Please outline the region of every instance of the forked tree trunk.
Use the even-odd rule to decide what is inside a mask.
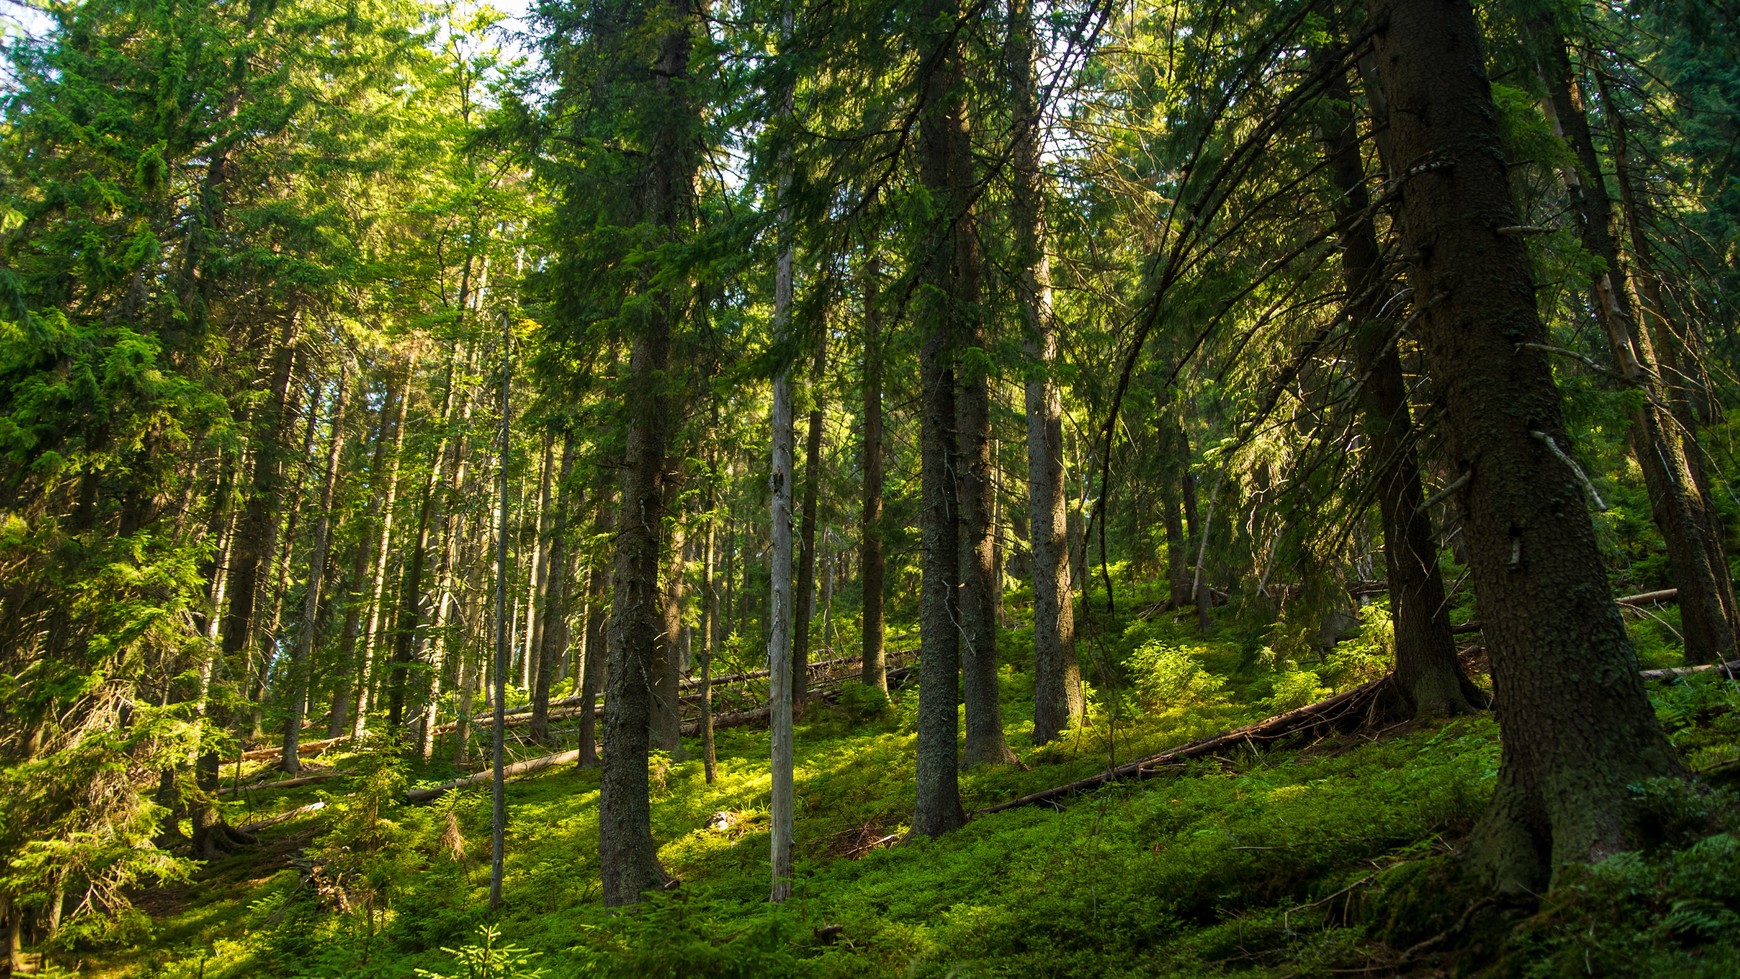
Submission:
[[[1536,310],[1529,258],[1521,238],[1504,231],[1518,225],[1474,12],[1467,0],[1379,0],[1372,8],[1378,66],[1391,106],[1390,121],[1397,161],[1403,166],[1399,223],[1414,293],[1424,365],[1438,387],[1448,454],[1469,479],[1463,490],[1472,576],[1492,664],[1504,751],[1496,792],[1470,846],[1475,868],[1503,893],[1540,893],[1560,868],[1637,847],[1646,828],[1630,787],[1653,777],[1682,775],[1684,770],[1651,710],[1620,615],[1611,597],[1546,355],[1535,347],[1548,339]]]

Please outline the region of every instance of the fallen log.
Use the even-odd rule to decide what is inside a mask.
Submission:
[[[347,739],[341,737],[300,743],[298,747],[298,755],[318,754]],[[240,761],[266,760],[279,757],[282,752],[281,746],[273,746],[244,751],[240,757]],[[233,760],[224,764],[236,764]]]
[[[327,805],[326,801],[321,800],[272,816],[248,821],[239,827],[240,831],[252,833],[260,829],[288,821],[298,816],[322,810]]]
[[[274,782],[221,786],[217,791],[219,795],[228,795],[240,793],[289,788],[305,785],[352,774],[349,770],[333,770],[306,775]]]
[[[1645,680],[1675,679],[1686,676],[1719,671],[1730,679],[1740,678],[1740,660],[1734,660],[1725,663],[1649,670],[1643,671],[1638,675]]]
[[[974,811],[973,817],[1049,802],[1117,781],[1150,777],[1166,766],[1213,754],[1227,748],[1271,742],[1314,728],[1336,724],[1354,715],[1369,716],[1381,701],[1392,678],[1386,675],[1328,699],[1302,707],[1217,735],[1196,740],[1167,751],[1123,764],[1089,777]]]
[[[408,802],[419,803],[430,801],[452,790],[490,782],[495,769],[488,769],[476,774],[434,786],[407,790],[404,795]],[[535,772],[550,767],[574,762],[578,760],[580,752],[576,749],[523,761],[506,766],[502,770],[504,780]]]

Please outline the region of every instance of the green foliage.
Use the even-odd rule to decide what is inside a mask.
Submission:
[[[482,925],[477,930],[479,943],[466,945],[456,949],[444,947],[440,950],[451,956],[459,972],[449,973],[417,968],[416,975],[422,979],[540,979],[544,974],[543,969],[530,966],[531,961],[539,955],[518,946],[500,943],[500,929],[493,925]]]

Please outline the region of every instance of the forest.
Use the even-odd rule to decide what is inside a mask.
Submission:
[[[1733,589],[1740,373],[1740,6],[1725,0],[663,0],[417,0],[0,0],[0,907],[7,977],[519,979],[589,976],[1740,976],[1740,606]]]

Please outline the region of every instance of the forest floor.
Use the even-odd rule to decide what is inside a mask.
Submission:
[[[699,759],[655,758],[653,824],[663,866],[680,883],[628,913],[601,907],[597,855],[598,772],[566,766],[510,783],[504,909],[488,912],[489,797],[487,789],[453,792],[424,807],[397,803],[405,785],[439,782],[456,771],[440,763],[412,771],[383,751],[328,759],[356,776],[250,796],[234,804],[236,822],[326,800],[326,806],[261,830],[261,845],[205,867],[190,883],[141,897],[138,914],[106,941],[63,954],[92,974],[214,979],[249,977],[572,976],[1078,976],[1579,975],[1732,976],[1740,973],[1740,859],[1732,794],[1654,799],[1673,832],[1661,848],[1574,872],[1536,908],[1468,910],[1452,884],[1455,856],[1490,794],[1499,758],[1496,726],[1488,716],[1299,740],[1272,750],[1238,749],[1062,801],[981,816],[942,840],[902,842],[912,803],[915,690],[814,708],[797,725],[796,894],[781,906],[766,901],[769,777],[765,732],[745,727],[718,732],[718,780],[706,784]],[[1006,736],[1024,765],[963,773],[963,805],[977,810],[1312,701],[1370,678],[1387,655],[1373,629],[1323,658],[1291,663],[1229,624],[1209,640],[1159,613],[1084,644],[1084,675],[1093,676],[1090,723],[1044,748],[1030,745],[1031,676],[1012,662],[1004,675]],[[1740,756],[1740,695],[1731,681],[1702,677],[1651,686],[1660,715],[1694,768],[1720,774]],[[1002,640],[1015,661],[1027,634],[1013,629]],[[1669,651],[1645,666],[1673,665]]]

